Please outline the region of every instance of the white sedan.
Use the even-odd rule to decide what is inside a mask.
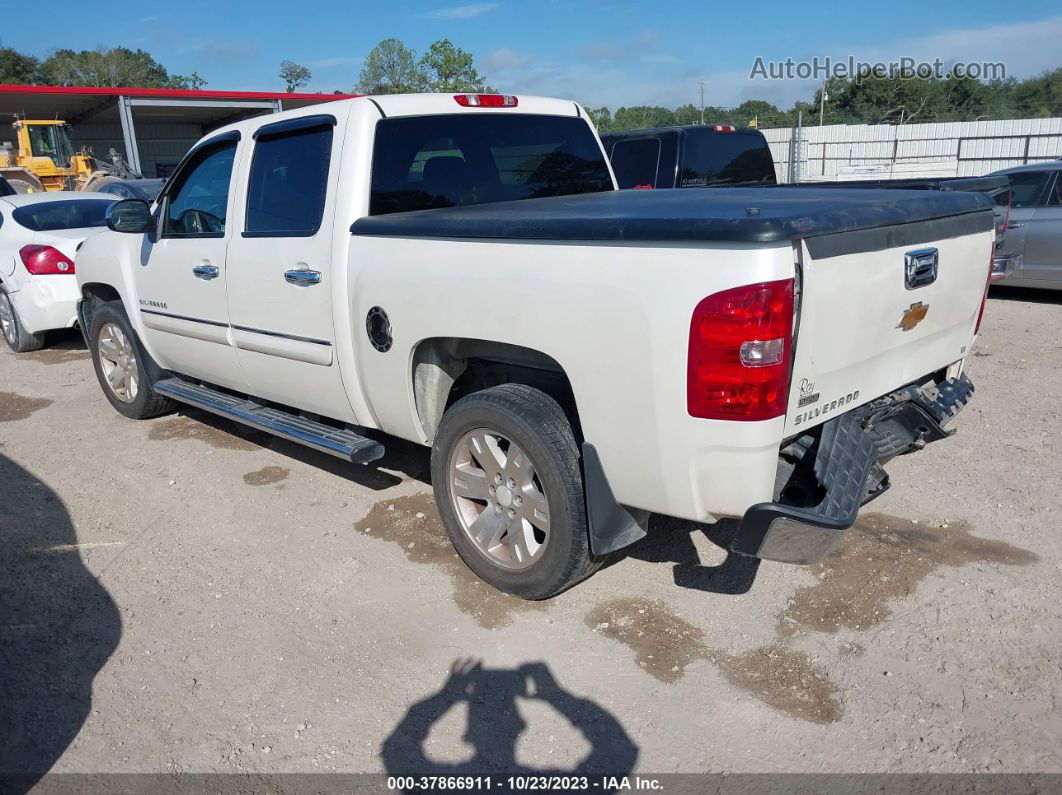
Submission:
[[[25,352],[43,347],[45,331],[72,327],[77,323],[76,306],[79,295],[75,277],[74,254],[84,240],[105,228],[105,211],[117,198],[103,193],[62,191],[0,196],[0,323],[5,341],[16,352]]]

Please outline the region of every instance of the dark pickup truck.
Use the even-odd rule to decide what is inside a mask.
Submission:
[[[721,124],[707,124],[626,131],[600,136],[609,157],[620,189],[656,189],[755,186],[772,187],[777,185],[775,166],[768,142],[758,129]],[[818,188],[928,190],[986,193],[993,201],[995,206],[996,250],[1000,252],[1010,213],[1010,183],[1004,175],[980,177],[883,179],[804,183],[795,185]],[[1019,265],[1016,257],[997,255],[993,264],[993,281],[1002,280]]]

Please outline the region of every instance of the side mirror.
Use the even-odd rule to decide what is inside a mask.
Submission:
[[[153,221],[149,205],[144,201],[137,199],[125,199],[110,205],[105,212],[106,226],[113,231],[127,233],[143,233],[149,230]]]

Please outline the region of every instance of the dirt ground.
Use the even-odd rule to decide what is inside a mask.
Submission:
[[[654,517],[651,535],[588,581],[548,603],[528,604],[498,594],[476,580],[455,556],[441,529],[426,482],[427,451],[391,440],[380,468],[362,468],[189,411],[140,423],[121,418],[104,400],[79,337],[59,336],[47,350],[21,356],[0,352],[0,733],[0,772],[54,769],[61,772],[474,772],[492,769],[614,772],[1062,772],[1062,295],[994,291],[969,369],[978,389],[953,438],[890,464],[893,489],[869,507],[839,553],[814,567],[754,562],[722,551],[732,524],[707,527]]]

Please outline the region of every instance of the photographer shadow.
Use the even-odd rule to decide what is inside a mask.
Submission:
[[[0,502],[0,793],[26,793],[56,763],[81,729],[92,709],[92,681],[116,648],[122,631],[117,607],[106,590],[81,561],[74,526],[60,498],[49,487],[8,458],[0,454],[0,482],[4,483],[5,496]]]
[[[492,774],[536,776],[625,776],[633,770],[638,754],[637,747],[614,716],[593,701],[572,695],[559,686],[544,662],[527,663],[515,669],[487,669],[478,661],[457,660],[448,679],[437,693],[411,706],[382,746],[380,754],[388,774],[396,776],[480,776]],[[541,701],[558,712],[585,740],[592,750],[571,769],[530,768],[516,761],[517,739],[528,726],[518,708],[518,699]],[[431,730],[452,708],[462,703],[467,705],[467,724],[462,738],[475,749],[471,758],[453,762],[438,762],[426,758],[424,746]]]

